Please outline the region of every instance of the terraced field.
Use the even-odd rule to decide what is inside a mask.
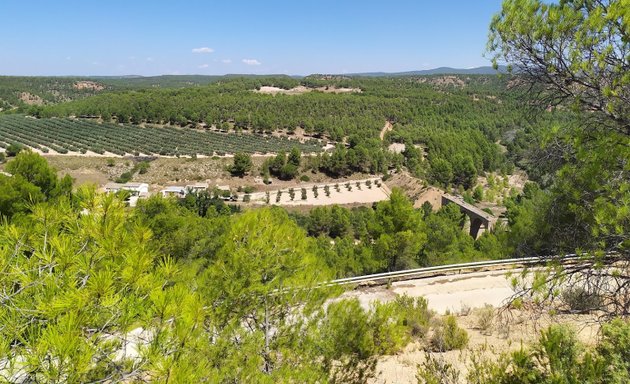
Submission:
[[[0,147],[6,148],[9,144],[16,143],[36,149],[46,153],[53,151],[60,154],[93,152],[99,154],[107,152],[118,155],[133,154],[172,156],[179,155],[204,155],[208,156],[229,154],[238,152],[253,153],[272,153],[297,147],[304,153],[321,151],[321,144],[314,139],[303,143],[295,140],[252,134],[239,134],[164,127],[142,127],[135,125],[122,125],[84,120],[55,118],[51,119],[37,119],[20,115],[0,116]]]

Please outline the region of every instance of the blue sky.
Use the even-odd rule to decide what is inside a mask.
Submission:
[[[0,0],[0,75],[126,75],[260,73],[284,73],[297,75],[315,73],[340,73],[378,71],[394,72],[447,66],[465,68],[490,64],[483,56],[491,17],[500,10],[501,0],[415,0],[359,1],[341,0],[177,1],[91,0],[75,1],[53,0]]]

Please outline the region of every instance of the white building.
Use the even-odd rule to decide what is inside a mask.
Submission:
[[[187,195],[188,191],[187,187],[177,186],[170,186],[165,188],[160,191],[163,197],[169,197],[173,196],[174,197],[183,198]]]
[[[104,187],[105,193],[115,193],[121,191],[129,191],[133,197],[134,196],[144,197],[148,196],[149,189],[149,185],[146,183],[123,183],[125,184],[117,183],[107,183]]]

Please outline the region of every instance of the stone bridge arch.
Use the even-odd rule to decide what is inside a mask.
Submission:
[[[455,204],[460,207],[460,211],[468,217],[470,226],[467,232],[476,240],[482,233],[493,229],[496,223],[497,218],[493,216],[473,205],[466,202],[460,197],[448,194],[442,194],[442,206],[449,204]]]

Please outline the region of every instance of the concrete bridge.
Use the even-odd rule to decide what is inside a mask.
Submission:
[[[468,232],[473,238],[477,239],[482,233],[493,229],[497,221],[497,218],[473,205],[466,202],[460,197],[447,194],[442,194],[442,206],[450,203],[457,204],[460,208],[461,212],[468,216],[470,225]],[[466,220],[461,224],[465,228],[466,226]]]

